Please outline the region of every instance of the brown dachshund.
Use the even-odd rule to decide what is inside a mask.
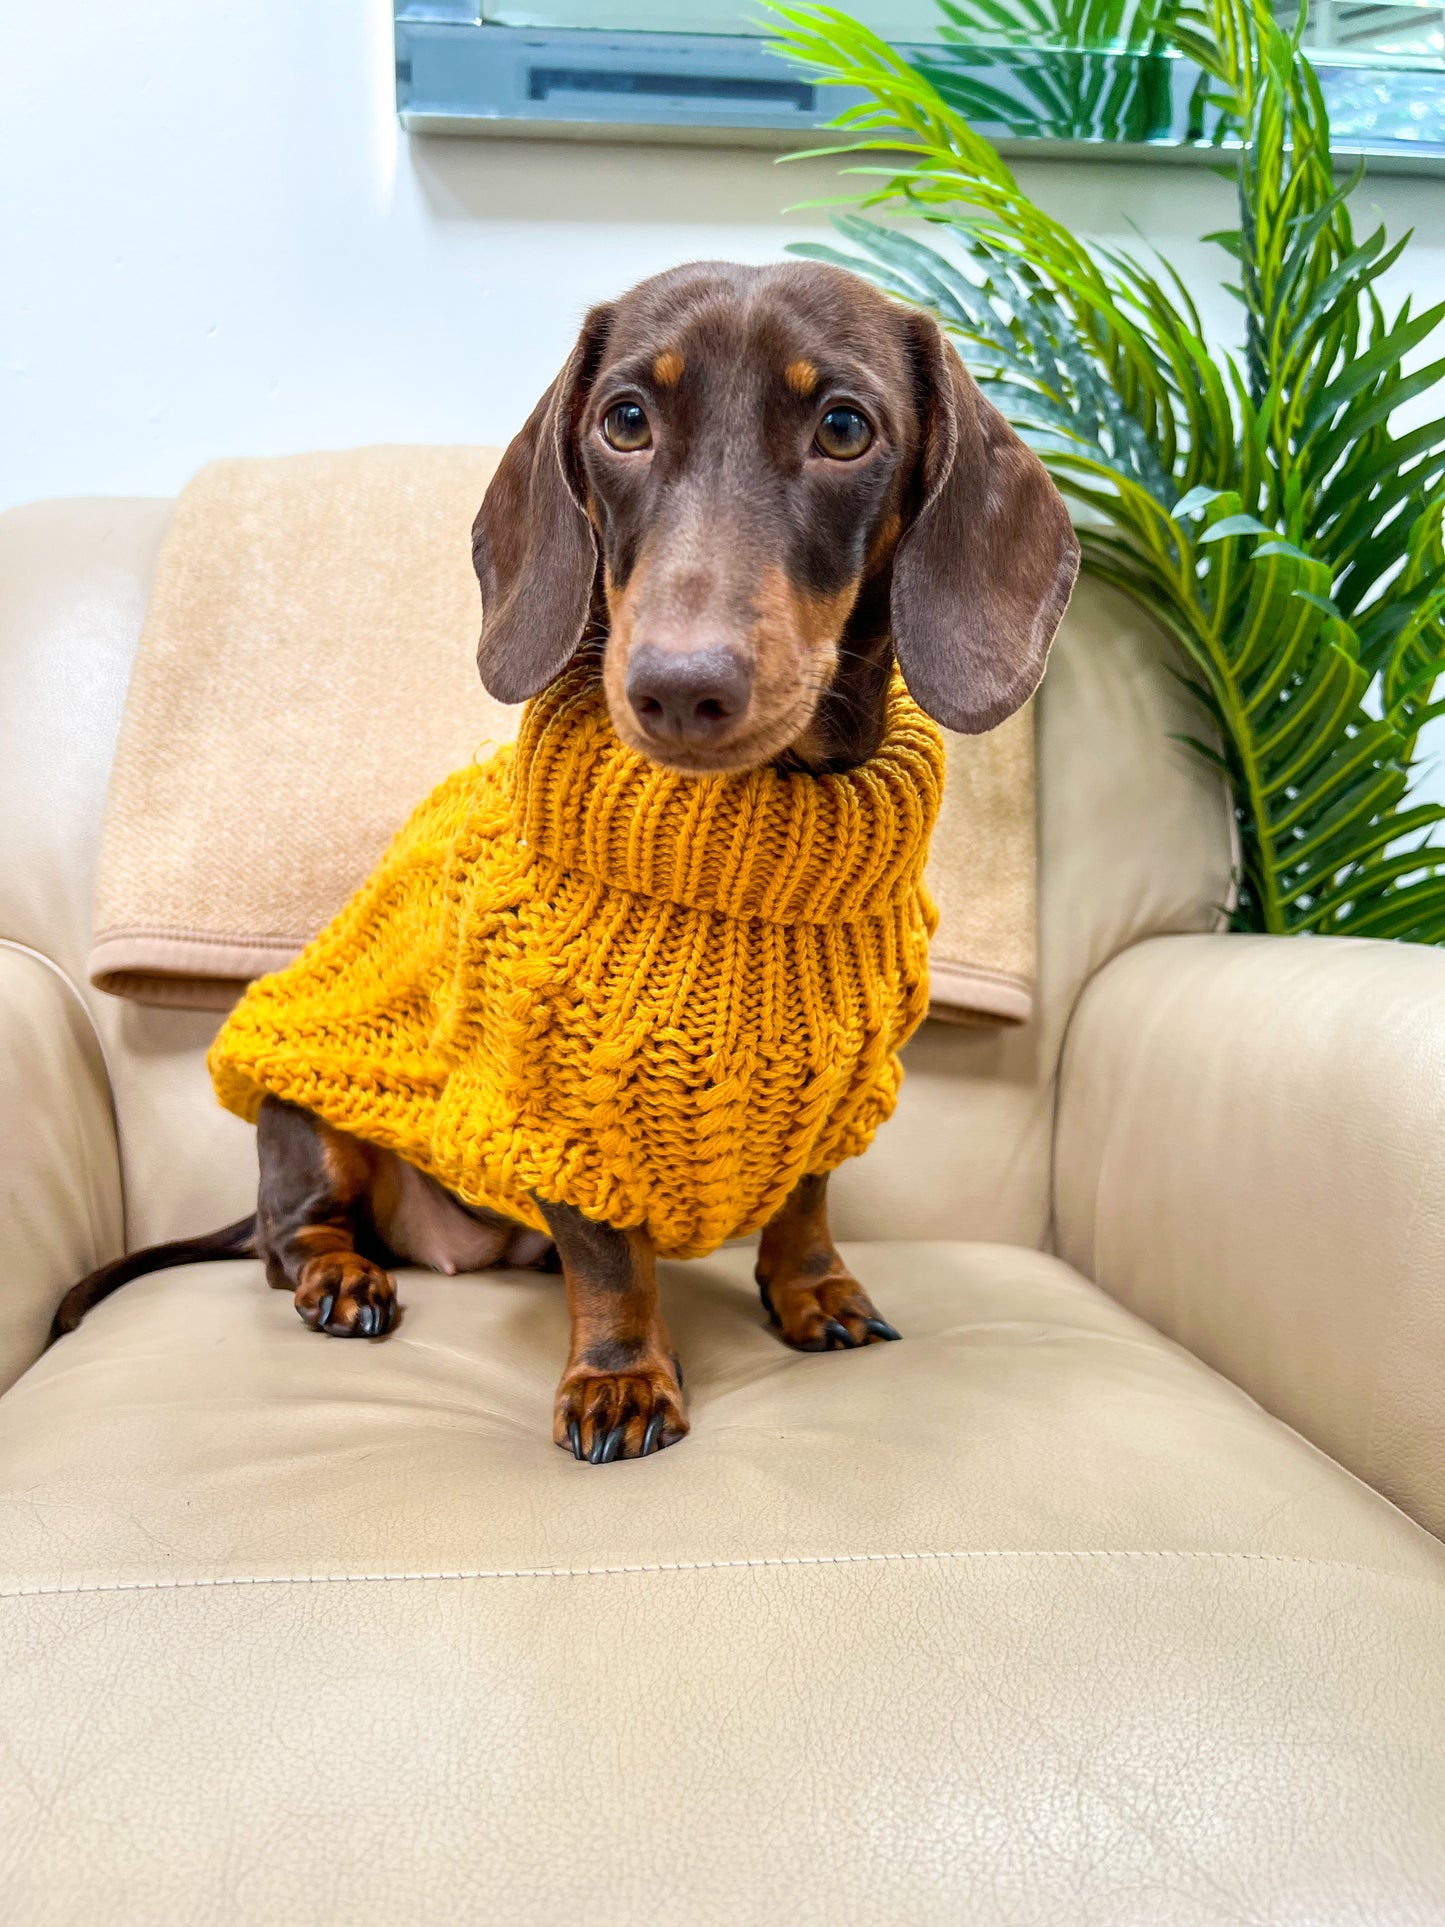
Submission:
[[[546,687],[585,640],[601,642],[601,676],[616,733],[637,752],[689,774],[773,765],[811,774],[852,768],[878,749],[895,658],[917,703],[951,730],[985,731],[1013,712],[1035,688],[1076,573],[1079,546],[1048,474],[979,391],[931,321],[835,268],[697,263],[658,276],[588,314],[572,355],[504,456],[474,524],[473,553],[485,608],[479,670],[493,695],[518,702]],[[211,1237],[136,1252],[82,1280],[60,1305],[54,1333],[71,1331],[91,1304],[143,1271],[223,1255],[257,1255],[312,1329],[339,1336],[382,1337],[398,1309],[389,1267],[405,1260],[448,1272],[500,1265],[561,1266],[571,1320],[571,1350],[554,1405],[554,1439],[593,1464],[649,1454],[687,1433],[680,1369],[659,1307],[653,1252],[644,1236],[590,1221],[568,1206],[541,1205],[553,1239],[462,1204],[417,1169],[269,1096],[258,1117],[259,1195],[256,1216]],[[828,1229],[825,1178],[805,1178],[761,1237],[757,1276],[765,1310],[787,1344],[816,1352],[897,1338],[838,1255]]]

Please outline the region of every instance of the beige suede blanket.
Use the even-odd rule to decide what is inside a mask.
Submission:
[[[414,805],[447,773],[515,736],[522,711],[487,697],[474,665],[481,612],[470,557],[470,525],[499,455],[494,449],[398,447],[209,464],[183,491],[163,542],[121,728],[103,828],[90,974],[97,987],[148,1004],[227,1009],[250,979],[288,963],[362,882]],[[946,791],[927,876],[941,916],[930,959],[933,1014],[961,1021],[1022,1021],[1030,1014],[1035,954],[1033,723],[1028,709],[983,738],[949,737]]]

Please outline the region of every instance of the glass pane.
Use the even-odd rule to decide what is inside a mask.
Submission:
[[[1311,0],[1305,42],[1323,56],[1335,55],[1354,64],[1445,64],[1445,0]],[[759,36],[758,9],[748,0],[482,0],[481,18],[508,26]],[[898,44],[927,44],[950,38],[947,20],[933,0],[844,0],[843,9]],[[1052,42],[1100,52],[1128,48],[1140,24],[1141,0],[1125,0],[1117,8],[1093,9],[1093,30],[1081,34],[1076,27],[1081,11],[1076,0],[1043,0],[1043,10],[1059,20],[1061,30]],[[996,13],[1017,15],[1019,28],[1040,44],[1039,7],[1028,0],[1003,0]],[[1280,19],[1292,24],[1299,10],[1295,0],[1278,0]],[[983,18],[992,9],[963,5],[964,16]],[[997,36],[970,28],[969,39],[983,43]],[[1109,32],[1100,31],[1100,15],[1111,18]]]
[[[1352,64],[1390,65],[1417,64],[1438,65],[1445,61],[1445,4],[1440,0],[1388,0],[1381,4],[1361,3],[1357,0],[1311,0],[1308,10],[1304,44],[1324,56],[1335,56]],[[1274,8],[1281,20],[1293,25],[1299,8],[1285,0]]]

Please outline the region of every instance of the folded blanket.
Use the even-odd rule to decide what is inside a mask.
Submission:
[[[522,712],[487,697],[474,666],[479,612],[468,530],[499,454],[476,448],[383,448],[207,465],[182,492],[161,550],[113,768],[98,871],[91,981],[109,992],[152,1004],[227,1009],[252,978],[288,964],[363,882],[410,811],[445,775],[516,735]],[[1033,737],[1029,710],[982,738],[947,737],[947,785],[926,879],[940,911],[930,955],[932,1014],[961,1021],[1022,1021],[1030,1014],[1035,956]]]

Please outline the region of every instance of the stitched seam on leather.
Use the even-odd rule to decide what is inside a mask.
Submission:
[[[1375,1577],[1413,1580],[1423,1576],[1352,1562],[1263,1553],[1177,1549],[986,1549],[955,1551],[878,1552],[665,1562],[645,1562],[573,1567],[454,1569],[392,1573],[243,1575],[51,1585],[0,1589],[0,1598],[218,1589],[244,1586],[426,1583],[483,1580],[540,1579],[877,1564],[940,1563],[998,1560],[1202,1561],[1265,1564],[1317,1571],[1352,1571]]]

